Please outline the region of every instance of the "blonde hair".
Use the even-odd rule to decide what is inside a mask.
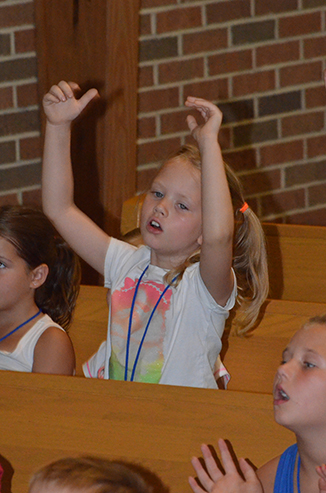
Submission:
[[[35,485],[46,485],[57,486],[61,489],[65,488],[90,493],[151,493],[152,489],[146,484],[144,479],[134,470],[129,466],[123,463],[108,460],[96,457],[87,456],[75,458],[72,457],[64,458],[46,465],[34,474],[30,482],[29,493],[31,493]]]
[[[233,266],[237,280],[238,289],[236,318],[234,320],[236,335],[245,334],[254,324],[258,316],[260,308],[268,295],[269,288],[267,258],[264,233],[260,221],[254,212],[248,207],[244,212],[240,211],[245,201],[242,186],[238,178],[230,166],[224,163],[233,206],[235,221],[235,226],[233,248]],[[184,145],[171,155],[165,162],[176,157],[183,158],[191,163],[196,168],[201,170],[201,156],[198,148],[191,145]],[[166,275],[166,282],[170,282],[179,273],[175,286],[180,281],[185,270],[188,266],[200,260],[200,249],[191,255],[184,263]]]

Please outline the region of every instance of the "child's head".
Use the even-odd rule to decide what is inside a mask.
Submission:
[[[152,264],[156,255],[168,259],[167,269],[176,268],[181,264],[199,248],[201,241],[202,224],[201,211],[201,194],[200,171],[192,166],[188,158],[175,156],[167,160],[161,168],[153,182],[144,200],[141,217],[141,229],[143,240],[152,250]]]
[[[44,467],[34,474],[30,483],[29,493],[150,493],[151,489],[140,475],[125,464],[95,457],[83,457],[79,458],[64,458],[54,462]]]
[[[0,237],[13,245],[19,257],[23,259],[28,269],[33,270],[43,264],[47,266],[48,273],[44,282],[35,291],[35,303],[43,312],[48,314],[53,320],[66,328],[70,323],[79,290],[80,278],[80,267],[79,260],[69,246],[57,234],[51,223],[41,211],[23,206],[2,206],[0,210]]]
[[[277,422],[297,433],[301,433],[305,430],[324,430],[326,425],[326,315],[311,318],[295,333],[283,353],[282,362],[277,371],[274,382],[274,414]]]

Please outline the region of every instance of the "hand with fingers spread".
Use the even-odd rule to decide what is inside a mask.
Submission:
[[[261,484],[255,472],[245,459],[239,459],[239,463],[244,479],[239,474],[226,444],[224,440],[220,439],[218,443],[221,455],[221,460],[225,473],[220,470],[216,463],[208,446],[203,444],[201,448],[207,470],[207,473],[197,457],[193,457],[192,463],[202,487],[197,482],[193,477],[189,477],[189,483],[194,493],[264,493]]]
[[[317,473],[319,476],[319,482],[318,484],[320,492],[321,493],[326,491],[326,464],[322,464],[316,468]]]
[[[57,85],[53,85],[47,94],[43,97],[43,106],[48,122],[53,125],[69,124],[79,115],[92,99],[98,96],[98,91],[94,88],[89,90],[77,100],[75,96],[75,92],[80,90],[79,85],[74,82],[61,81]]]
[[[199,125],[195,117],[191,115],[188,115],[187,122],[190,132],[197,142],[199,146],[207,139],[211,138],[217,141],[217,137],[222,121],[223,114],[218,107],[211,102],[201,98],[196,98],[188,95],[185,105],[189,108],[195,109],[199,112],[205,122]]]

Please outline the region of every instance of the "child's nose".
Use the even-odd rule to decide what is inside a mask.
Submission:
[[[294,361],[290,360],[289,361],[280,365],[277,371],[277,376],[279,376],[281,378],[287,378],[292,374],[294,367],[293,362]]]
[[[167,204],[165,199],[162,199],[155,205],[154,210],[157,213],[161,214],[165,216],[168,214],[168,209]]]

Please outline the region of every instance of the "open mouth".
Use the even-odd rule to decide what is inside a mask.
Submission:
[[[287,401],[289,400],[289,396],[287,394],[281,387],[276,387],[276,388],[274,392],[274,399],[278,401]]]
[[[149,225],[155,229],[162,231],[162,229],[159,223],[155,220],[151,220],[149,224],[151,224]]]

